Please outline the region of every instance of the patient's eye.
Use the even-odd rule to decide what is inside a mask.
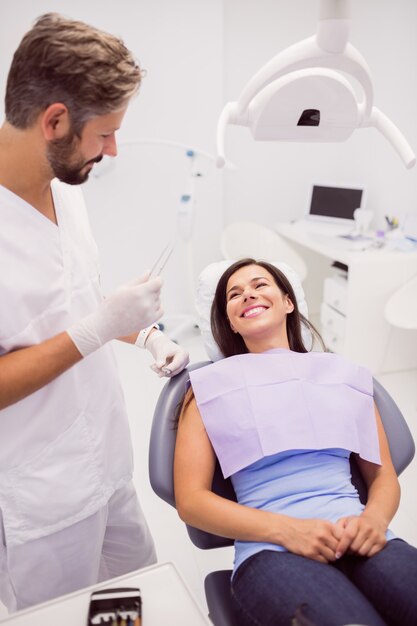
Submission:
[[[239,294],[239,292],[235,291],[229,294],[229,300],[230,300],[238,296]]]

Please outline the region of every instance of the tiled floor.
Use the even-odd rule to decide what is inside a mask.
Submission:
[[[175,510],[161,500],[153,493],[148,481],[147,457],[149,436],[154,407],[161,389],[166,381],[158,379],[150,369],[151,357],[147,351],[138,350],[126,345],[121,344],[116,346],[116,354],[129,413],[135,454],[135,473],[134,478],[142,505],[154,536],[160,561],[173,561],[183,575],[196,597],[204,606],[203,580],[206,573],[212,569],[230,567],[232,562],[232,548],[210,551],[203,551],[193,547],[186,532],[184,524],[179,520]],[[415,458],[412,463],[401,476],[402,502],[399,511],[392,522],[391,527],[395,533],[417,546],[417,499],[415,495],[417,462]],[[380,381],[394,398],[405,416],[415,439],[417,442],[417,371],[408,371],[379,377]],[[189,349],[192,363],[207,358],[197,331],[189,334],[182,342]],[[0,608],[0,616],[5,615]]]

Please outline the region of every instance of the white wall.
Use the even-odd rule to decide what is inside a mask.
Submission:
[[[417,167],[407,171],[393,149],[375,129],[359,129],[344,143],[330,144],[254,143],[248,129],[230,126],[226,138],[226,154],[239,168],[236,173],[225,172],[225,218],[226,224],[243,218],[269,225],[301,216],[305,207],[309,186],[315,182],[366,184],[368,191],[368,207],[380,215],[376,226],[383,226],[384,213],[402,217],[408,212],[417,212]],[[370,67],[374,84],[375,104],[397,123],[417,153],[417,4],[415,0],[402,0],[398,3],[391,0],[352,0],[351,42],[364,56]],[[225,101],[236,101],[247,81],[266,62],[283,49],[315,33],[320,0],[225,0],[225,69]]]
[[[283,48],[315,33],[319,0],[177,0],[122,0],[116,5],[111,1],[53,0],[20,0],[10,3],[0,0],[2,15],[0,23],[0,115],[2,111],[4,85],[13,50],[36,16],[48,10],[60,11],[121,35],[148,72],[139,95],[132,104],[119,135],[119,141],[150,137],[181,142],[214,153],[217,117],[225,101],[235,100],[254,72]],[[247,128],[229,127],[226,139],[227,154],[238,166],[238,170],[220,172],[206,160],[199,160],[204,177],[197,180],[196,216],[192,249],[194,275],[208,262],[220,256],[218,239],[223,224],[240,219],[251,219],[267,225],[297,217],[303,213],[310,183],[323,181],[337,184],[362,183],[368,188],[367,204],[378,216],[375,226],[383,226],[383,214],[402,216],[417,210],[417,168],[407,171],[393,149],[375,129],[360,129],[347,142],[335,144],[254,143]],[[183,151],[167,147],[140,145],[120,148],[119,156],[106,172],[104,164],[84,187],[95,234],[101,251],[103,285],[107,291],[151,265],[174,231],[179,198],[184,191],[189,162]],[[365,57],[372,71],[376,105],[395,121],[417,152],[417,3],[413,0],[402,0],[400,5],[390,0],[352,0],[351,41]],[[165,271],[164,305],[168,313],[190,309],[186,271],[187,261],[184,243],[180,241]],[[224,215],[222,209],[222,188],[224,182]]]
[[[35,18],[45,12],[54,11],[88,22],[122,37],[128,47],[132,49],[147,74],[138,97],[133,101],[118,136],[120,142],[149,137],[179,142],[214,154],[216,120],[222,105],[222,0],[121,0],[117,3],[107,0],[19,0],[11,3],[0,0],[0,116],[3,117],[3,97],[7,75],[13,52]],[[131,147],[120,147],[118,159],[99,166],[96,173],[84,187],[93,228],[101,253],[102,279],[105,290],[109,291],[151,266],[175,230],[180,195],[184,193],[189,163],[184,150],[158,146],[140,145]],[[204,176],[197,180],[193,252],[196,272],[206,265],[213,256],[220,257],[218,242],[222,226],[221,195],[222,174],[207,160],[201,159],[198,163]],[[185,246],[180,239],[164,273],[164,309],[169,313],[187,310],[189,306]]]

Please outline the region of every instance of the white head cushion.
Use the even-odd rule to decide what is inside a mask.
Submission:
[[[218,282],[221,276],[224,272],[235,260],[224,260],[212,263],[203,270],[198,278],[196,300],[196,307],[199,318],[199,325],[204,345],[209,358],[214,362],[224,357],[214,339],[211,331],[210,318],[211,307]],[[295,271],[289,266],[282,262],[270,262],[276,267],[287,277],[293,288],[300,313],[308,318],[308,310],[303,289],[299,278]],[[302,334],[304,343],[307,349],[310,349],[312,344],[312,337],[310,331],[302,324]]]

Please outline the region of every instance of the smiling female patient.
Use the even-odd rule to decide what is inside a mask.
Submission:
[[[231,587],[239,625],[291,625],[294,616],[299,616],[299,623],[310,623],[320,626],[340,626],[353,623],[373,626],[417,624],[417,549],[395,537],[387,527],[398,507],[400,491],[381,420],[373,399],[372,373],[336,354],[307,351],[302,341],[301,324],[312,327],[299,312],[293,290],[285,275],[268,263],[245,259],[232,264],[219,279],[211,311],[213,337],[226,358],[190,373],[191,385],[179,419],[174,468],[176,503],[181,519],[194,527],[235,539],[235,559]],[[225,478],[231,477],[238,503],[223,498],[210,491],[217,456]],[[368,502],[363,506],[351,481],[349,457],[353,453],[368,489]]]

